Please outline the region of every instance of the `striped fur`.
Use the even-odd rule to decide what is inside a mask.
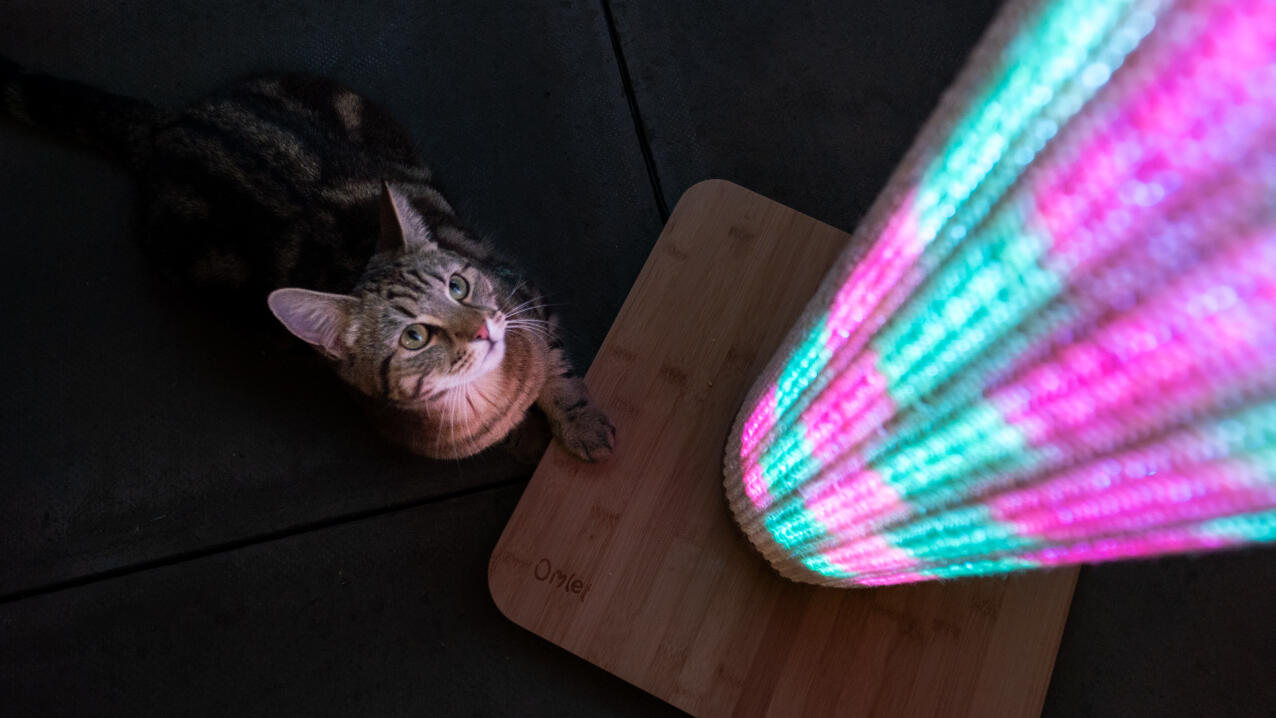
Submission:
[[[501,441],[523,420],[533,402],[543,409],[566,448],[586,461],[606,458],[614,444],[614,428],[593,402],[564,354],[556,323],[530,282],[460,221],[414,152],[407,132],[377,105],[329,79],[302,75],[266,76],[245,80],[177,112],[70,81],[29,73],[0,56],[0,110],[9,117],[95,149],[129,167],[139,179],[144,209],[143,248],[163,273],[182,287],[226,305],[260,313],[264,303],[287,329],[324,353],[343,380],[370,399],[371,413],[386,434],[424,456],[443,458],[467,457]]]

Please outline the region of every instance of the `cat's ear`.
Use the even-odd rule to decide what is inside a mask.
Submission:
[[[273,314],[292,334],[314,346],[330,358],[341,359],[350,351],[343,334],[358,301],[353,297],[295,288],[286,288],[273,291],[268,298],[268,305]]]
[[[378,248],[378,252],[391,252],[401,250],[410,246],[415,247],[433,244],[433,236],[429,229],[405,196],[388,183],[383,181],[382,186],[380,217],[380,238]]]

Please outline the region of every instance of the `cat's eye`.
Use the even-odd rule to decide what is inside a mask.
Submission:
[[[429,341],[430,331],[426,325],[420,324],[412,324],[405,328],[401,334],[399,341],[404,348],[411,350],[419,349],[425,346]]]
[[[450,296],[459,302],[468,296],[470,289],[469,282],[459,274],[455,274],[450,278],[448,286]]]

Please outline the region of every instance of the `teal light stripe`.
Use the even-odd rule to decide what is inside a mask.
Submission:
[[[872,342],[879,356],[878,367],[888,381],[888,391],[897,404],[909,409],[964,370],[977,358],[1062,292],[1065,282],[1037,263],[1049,249],[1049,239],[1025,229],[1022,212],[1012,206],[998,213],[985,229],[963,246]],[[980,481],[976,471],[995,465],[1025,467],[1036,462],[1024,435],[985,400],[951,414],[958,401],[945,401],[942,394],[938,397],[941,413],[922,406],[911,428],[889,447],[874,454],[871,464],[887,482],[920,511],[938,510],[967,494]],[[971,385],[968,377],[959,381],[953,392],[963,399],[976,397],[985,384]],[[979,370],[980,381],[1005,364],[1004,360]]]
[[[878,368],[888,380],[888,390],[898,405],[907,406],[949,380],[954,374],[1062,292],[1065,284],[1061,278],[1037,264],[1051,246],[1048,239],[1025,229],[1021,212],[1011,208],[999,213],[992,223],[954,256],[871,342],[879,357]]]
[[[776,412],[777,420],[795,403],[802,393],[823,370],[833,355],[828,346],[830,334],[825,314],[818,322],[787,362],[777,382],[776,401]]]
[[[1263,471],[1276,470],[1276,457],[1272,457],[1270,450],[1276,449],[1276,401],[1270,400],[1241,410],[1235,414],[1211,423],[1204,428],[1211,440],[1224,447],[1227,453],[1250,452],[1262,454],[1264,458],[1260,464]]]
[[[1015,207],[1001,210],[980,229],[975,229],[1032,158],[1053,136],[1058,125],[1072,115],[1104,84],[1093,80],[1096,73],[1105,78],[1152,28],[1152,14],[1139,22],[1120,24],[1119,19],[1134,5],[1155,6],[1147,2],[1066,2],[1050,5],[1007,49],[1005,60],[986,91],[972,103],[976,110],[959,121],[950,141],[922,177],[919,208],[938,207],[942,221],[921,234],[929,246],[922,264],[938,264],[958,245],[972,245],[941,271],[947,276],[929,281],[930,298],[915,298],[901,311],[914,316],[899,318],[873,342],[880,355],[890,357],[881,369],[892,378],[892,395],[901,406],[923,396],[962,369],[974,356],[1062,290],[1062,282],[1035,265],[1049,245],[1049,238],[1029,235]],[[969,334],[954,341],[952,333],[930,322],[945,317],[949,324],[965,322]],[[938,347],[944,350],[905,382],[903,378],[916,361]],[[982,257],[991,262],[1005,262],[1004,267],[971,265]],[[973,282],[964,297],[945,295]],[[1011,294],[989,293],[1008,285],[1015,289]],[[1076,70],[1084,66],[1095,71],[1081,78]],[[941,238],[933,235],[946,225]],[[982,157],[993,163],[985,168]]]
[[[1276,422],[1271,415],[1275,413],[1276,404],[1270,404],[1258,411],[1248,412],[1240,418],[1246,426],[1230,426],[1233,443],[1244,445],[1232,447],[1235,454],[1235,461],[1245,463],[1251,470],[1250,476],[1256,481],[1276,487]],[[1276,542],[1276,509],[1249,514],[1209,520],[1202,523],[1199,529],[1201,533],[1239,543],[1267,543]]]
[[[886,532],[885,537],[890,544],[922,562],[946,562],[978,555],[993,555],[1036,546],[1040,541],[1018,535],[1012,526],[994,519],[987,508],[980,504],[945,512],[932,516],[919,518],[898,529]]]
[[[784,433],[761,458],[760,465],[770,494],[777,499],[765,516],[765,525],[775,542],[785,549],[792,550],[798,547],[821,543],[829,537],[822,524],[809,513],[800,497],[790,495],[806,474],[805,468],[814,462],[818,471],[818,462],[813,456],[812,448],[805,435],[805,427],[799,423],[795,427]],[[829,576],[834,574],[820,572]]]
[[[1023,328],[1010,333],[999,343],[986,349],[984,354],[973,358],[970,366],[923,400],[902,408],[899,422],[893,429],[889,438],[871,447],[865,455],[871,463],[903,446],[915,443],[936,426],[946,422],[974,400],[995,380],[1000,377],[1026,353],[1075,316],[1075,307],[1057,300]]]
[[[927,516],[926,511],[947,502],[937,502],[931,507],[924,505],[936,495],[934,490],[913,499],[923,515],[908,524],[885,534],[890,544],[924,563],[955,561],[978,555],[992,555],[1029,550],[1047,545],[1040,537],[1018,535],[1012,524],[997,521],[984,505],[965,506]],[[1254,406],[1197,428],[1199,442],[1192,451],[1217,454],[1254,467],[1253,475],[1276,485],[1276,402]],[[1276,511],[1247,516],[1237,516],[1203,522],[1195,529],[1203,534],[1219,537],[1235,543],[1266,542],[1276,541]],[[953,501],[969,499],[969,487],[962,487],[949,498]]]
[[[1099,54],[1103,42],[1132,4],[1129,0],[1075,0],[1048,3],[1039,17],[1018,34],[1006,50],[985,91],[971,100],[972,111],[956,122],[950,140],[922,177],[918,196],[919,226],[922,239],[929,243],[955,214],[957,207],[967,200],[1014,144],[1094,54]],[[1073,99],[1066,115],[1076,111],[1089,95]]]
[[[791,502],[782,507],[769,511],[765,517],[765,524],[773,539],[783,548],[791,550],[816,543],[827,536],[822,526],[810,514],[800,502]]]
[[[833,353],[827,348],[830,335],[825,314],[792,355],[782,370],[776,384],[774,417],[776,423],[768,432],[769,440],[765,438],[761,443],[767,447],[758,462],[762,469],[765,482],[772,496],[779,496],[788,491],[805,476],[819,470],[819,463],[813,456],[812,448],[805,435],[805,427],[800,421],[800,412],[788,412],[826,367]]]
[[[813,457],[813,448],[805,435],[805,428],[800,424],[786,432],[773,444],[773,448],[764,453],[759,463],[769,491],[773,497],[781,498],[793,490],[802,479],[811,472],[811,463],[815,462],[814,470],[819,471],[818,460]]]
[[[903,446],[875,461],[873,467],[900,496],[914,502],[920,494],[939,488],[946,482],[1002,461],[1026,455],[1027,441],[1021,430],[1007,423],[997,410],[986,402],[981,401],[921,437],[914,443]]]
[[[972,576],[985,576],[1027,569],[1039,568],[1040,564],[1034,561],[1013,557],[999,557],[982,560],[963,562],[945,566],[924,569],[915,571],[919,574],[944,579]]]
[[[831,562],[822,555],[814,555],[802,559],[802,563],[809,569],[814,572],[823,576],[834,578],[852,578],[858,574],[841,568]]]
[[[1203,534],[1221,538],[1237,543],[1247,543],[1252,542],[1263,543],[1276,542],[1276,510],[1247,515],[1228,517],[1203,522],[1199,527],[1198,531]]]

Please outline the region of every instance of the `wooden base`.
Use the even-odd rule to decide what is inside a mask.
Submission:
[[[543,459],[494,551],[489,568],[489,587],[498,606],[512,621],[695,715],[772,715],[1024,716],[1039,715],[1074,585],[1076,570],[866,590],[829,589],[791,583],[775,574],[736,529],[724,501],[721,464],[724,441],[743,397],[850,236],[725,181],[708,181],[688,189],[673,213],[586,377],[589,385],[618,428],[617,450],[608,463],[593,466],[576,461],[554,444]]]

